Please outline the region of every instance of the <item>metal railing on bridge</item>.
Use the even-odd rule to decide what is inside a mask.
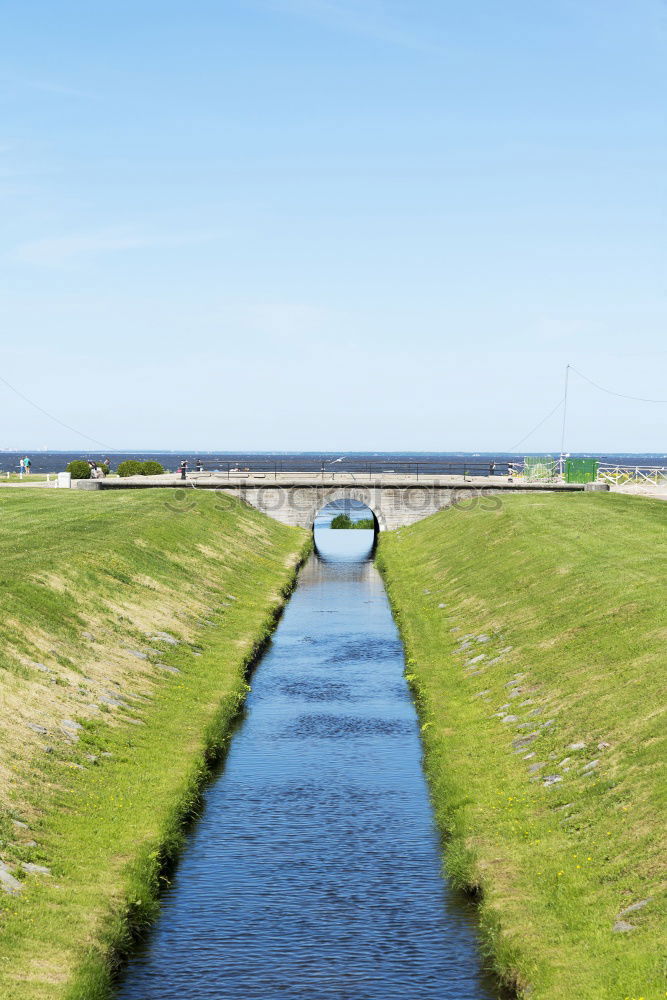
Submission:
[[[244,477],[277,479],[290,474],[315,478],[329,478],[341,475],[371,478],[385,474],[394,474],[420,478],[436,476],[461,476],[465,478],[516,475],[521,473],[523,463],[518,460],[514,463],[483,461],[478,462],[466,460],[454,461],[441,461],[433,460],[388,462],[351,459],[303,463],[298,466],[295,462],[279,461],[259,461],[241,465],[229,462],[207,467],[205,463],[189,465],[188,474],[196,473],[200,475],[223,476],[231,480]]]

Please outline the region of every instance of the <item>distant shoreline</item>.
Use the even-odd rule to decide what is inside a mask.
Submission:
[[[64,471],[70,461],[80,459],[101,462],[109,456],[113,470],[125,459],[157,459],[167,470],[175,471],[182,460],[186,460],[191,471],[200,460],[205,471],[252,468],[266,472],[323,471],[328,468],[339,472],[359,470],[361,466],[371,466],[374,471],[409,471],[408,466],[423,465],[423,471],[446,474],[487,474],[492,462],[494,475],[508,475],[508,464],[522,463],[526,455],[550,455],[557,459],[558,452],[548,453],[528,450],[520,453],[504,452],[398,452],[224,451],[179,451],[139,450],[123,451],[61,450],[43,451],[27,449],[17,450],[0,449],[0,474],[19,473],[19,460],[27,454],[31,459],[31,473],[45,475]],[[572,457],[591,458],[609,464],[662,467],[667,465],[667,453],[589,452],[569,452]]]
[[[558,450],[525,449],[519,452],[501,451],[472,452],[468,451],[366,451],[267,451],[239,450],[233,451],[184,449],[180,450],[158,449],[107,449],[89,450],[28,448],[15,449],[0,448],[0,455],[19,456],[24,454],[39,455],[98,455],[105,454],[118,456],[161,455],[175,456],[179,455],[216,456],[231,458],[246,456],[278,458],[302,456],[307,457],[333,457],[344,456],[357,458],[380,459],[385,457],[425,459],[429,457],[438,458],[491,458],[501,456],[518,458],[527,455],[558,455]],[[571,451],[566,454],[574,457],[609,458],[658,458],[667,460],[667,453],[651,452],[616,452],[597,450],[593,451]]]

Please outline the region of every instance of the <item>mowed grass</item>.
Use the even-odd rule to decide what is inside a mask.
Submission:
[[[132,932],[155,915],[155,897],[181,842],[183,821],[197,806],[199,791],[213,759],[223,751],[247,689],[247,667],[271,631],[309,540],[304,532],[281,526],[235,500],[207,493],[152,490],[120,493],[9,491],[0,493],[0,860],[23,887],[15,896],[0,890],[0,998],[6,1000],[98,1000],[109,995],[110,975]],[[47,867],[48,873],[25,871],[23,863]]]
[[[18,484],[22,483],[41,482],[46,482],[47,478],[46,474],[31,473],[29,476],[25,474],[22,476],[17,473],[0,473],[0,485],[4,483],[14,483]]]
[[[531,1000],[622,1000],[630,997],[656,1000],[667,995],[664,861],[667,844],[664,726],[665,684],[667,503],[610,494],[508,495],[440,513],[412,527],[381,536],[378,556],[406,647],[409,677],[420,709],[427,770],[438,821],[446,836],[445,864],[456,884],[480,892],[480,913],[486,946],[500,975]]]

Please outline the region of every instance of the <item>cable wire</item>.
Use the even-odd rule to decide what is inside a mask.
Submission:
[[[641,397],[637,397],[613,391],[606,388],[598,384],[578,370],[575,366],[569,364],[569,368],[594,387],[603,392],[614,396],[631,400],[652,403],[663,404],[667,403],[667,399],[652,399]]]
[[[18,396],[41,413],[61,426],[78,435],[99,446],[105,450],[112,450],[109,446],[90,436],[72,427],[49,412],[20,391],[3,377],[0,374],[0,381]]]
[[[507,451],[512,452],[522,444],[537,430],[565,403],[565,396],[563,396],[550,412],[527,434]]]

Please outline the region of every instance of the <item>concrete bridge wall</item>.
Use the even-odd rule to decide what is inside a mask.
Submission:
[[[325,482],[284,477],[282,481],[253,481],[251,477],[239,482],[231,482],[226,478],[205,476],[194,474],[184,481],[173,475],[92,481],[79,481],[79,488],[97,489],[161,488],[179,492],[200,489],[214,490],[223,504],[227,496],[238,498],[278,521],[293,526],[312,528],[317,513],[327,504],[340,499],[355,499],[367,505],[374,515],[380,532],[412,524],[444,508],[454,505],[461,507],[480,505],[489,510],[499,509],[503,492],[544,491],[578,491],[584,488],[581,484],[534,484],[493,481],[472,484],[459,481],[424,482],[414,477],[385,475],[380,482]]]
[[[414,485],[401,488],[382,486],[338,486],[334,487],[296,486],[289,488],[264,486],[259,488],[247,487],[236,490],[225,490],[221,491],[239,497],[267,515],[283,523],[308,529],[312,528],[316,516],[321,509],[331,502],[342,499],[353,499],[365,504],[374,514],[380,531],[390,530],[414,523],[459,500],[470,500],[478,491]]]

